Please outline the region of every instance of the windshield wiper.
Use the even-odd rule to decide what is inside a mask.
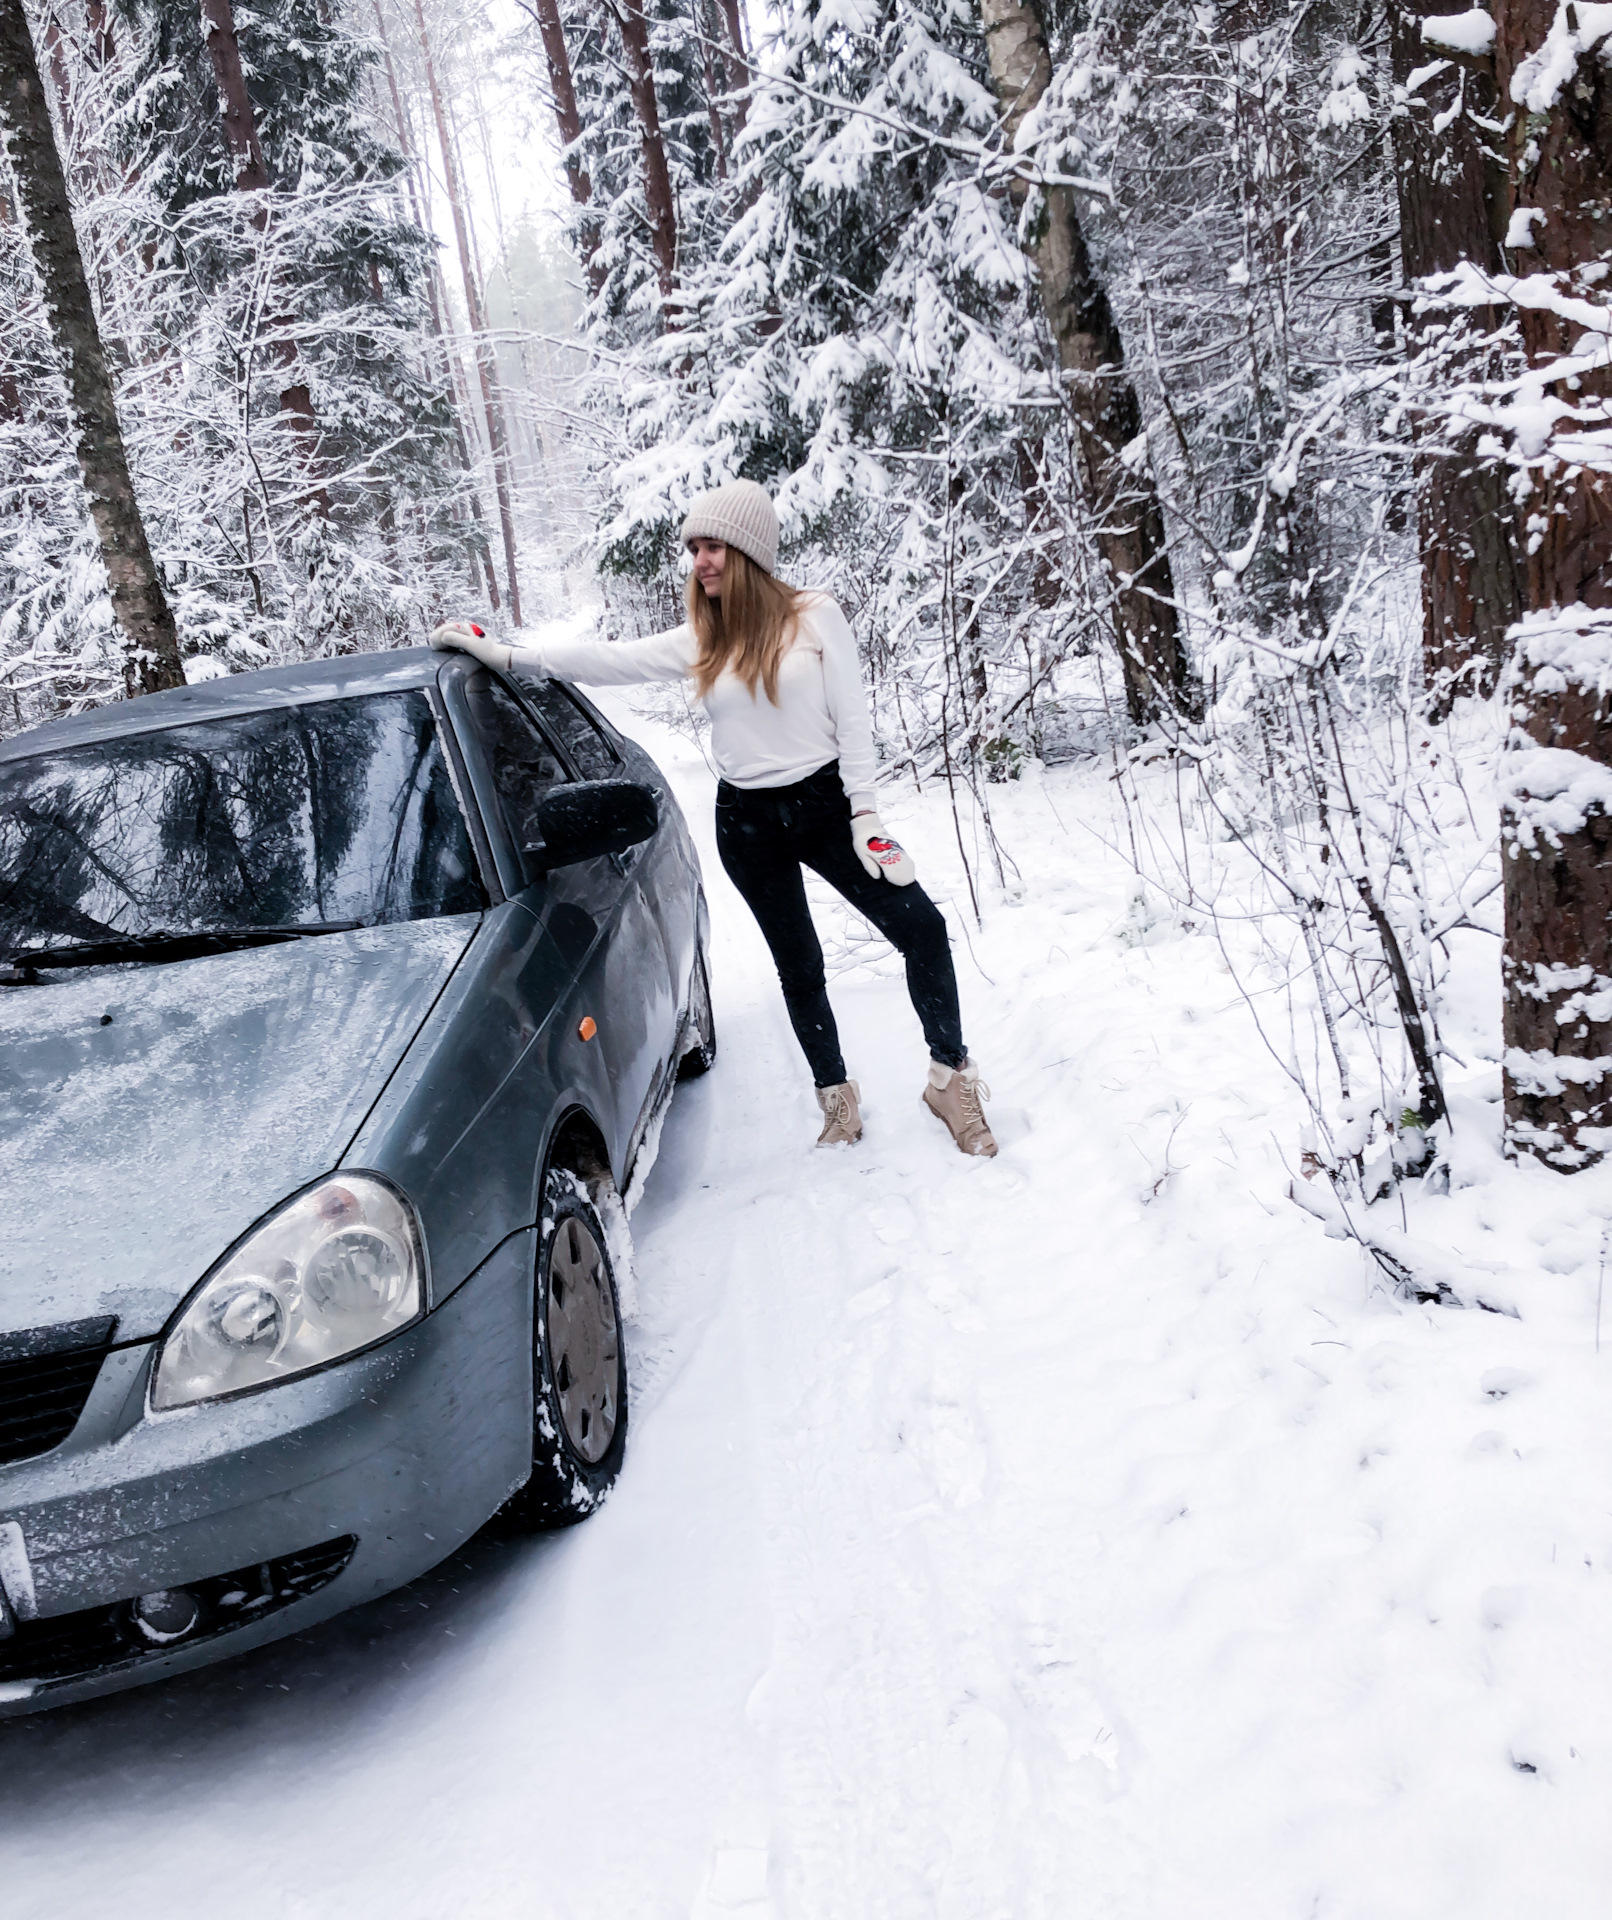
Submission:
[[[27,984],[41,971],[131,962],[163,963],[357,930],[368,923],[357,920],[246,927],[228,927],[182,931],[155,930],[149,933],[48,946],[15,948],[0,958],[0,984]]]

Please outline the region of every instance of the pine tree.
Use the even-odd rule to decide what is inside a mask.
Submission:
[[[1505,161],[1496,130],[1503,119],[1491,57],[1451,59],[1439,41],[1439,16],[1471,13],[1466,0],[1442,0],[1413,9],[1391,0],[1389,13],[1396,108],[1391,121],[1399,216],[1400,253],[1407,283],[1454,271],[1464,260],[1487,272],[1501,271],[1506,193]],[[1449,440],[1432,421],[1434,449],[1423,464],[1418,503],[1421,527],[1424,675],[1442,707],[1456,691],[1492,692],[1506,658],[1508,631],[1520,612],[1522,590],[1514,513],[1502,467],[1478,454],[1479,430],[1469,427]],[[1414,343],[1437,352],[1448,320],[1434,311],[1409,316]],[[1492,336],[1503,315],[1489,308],[1475,332]]]
[[[1059,493],[1069,451],[1051,430],[1061,415],[1045,337],[1037,333],[1025,260],[1012,235],[1005,201],[978,178],[997,115],[979,27],[945,6],[887,0],[849,31],[828,8],[809,0],[788,12],[747,99],[743,137],[719,146],[722,114],[698,113],[705,73],[683,66],[682,108],[667,111],[685,237],[679,268],[676,333],[638,333],[623,266],[644,286],[652,267],[606,229],[601,251],[618,292],[595,303],[596,322],[616,352],[632,348],[619,388],[626,414],[610,477],[616,509],[604,532],[604,567],[622,581],[664,579],[688,497],[738,474],[776,489],[796,574],[833,588],[861,620],[893,724],[898,700],[920,757],[955,737],[977,770],[999,719],[1041,669],[1055,627],[1056,589],[1044,595],[1026,625],[1021,596],[1060,542],[1058,527],[1030,527],[1031,501]],[[1029,447],[1053,469],[1048,487],[1025,483]],[[597,134],[588,167],[597,188],[611,154]]]
[[[1612,1152],[1612,455],[1607,441],[1612,385],[1605,344],[1612,325],[1612,87],[1612,18],[1541,0],[1500,0],[1494,19],[1495,70],[1500,92],[1517,110],[1509,135],[1507,248],[1528,276],[1499,282],[1514,302],[1530,384],[1509,420],[1514,491],[1523,507],[1525,612],[1517,628],[1510,694],[1513,729],[1502,777],[1505,896],[1505,1101],[1508,1144],[1566,1172],[1591,1164]]]

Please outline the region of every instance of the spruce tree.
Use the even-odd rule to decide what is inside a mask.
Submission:
[[[115,154],[140,194],[129,210],[131,241],[153,268],[154,293],[141,317],[183,371],[150,390],[157,409],[177,398],[188,423],[178,452],[190,471],[169,473],[168,497],[187,524],[185,583],[199,633],[268,649],[375,644],[397,634],[396,587],[405,575],[431,579],[464,560],[456,548],[452,402],[423,349],[432,240],[411,219],[401,189],[402,159],[371,118],[373,48],[341,8],[287,0],[232,8],[260,175],[243,176],[228,135],[202,21],[172,0],[131,0]],[[213,478],[204,486],[190,463],[200,460]]]

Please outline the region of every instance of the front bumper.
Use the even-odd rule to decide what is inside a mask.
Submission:
[[[72,1436],[49,1455],[0,1468],[0,1570],[17,1622],[10,1640],[0,1638],[0,1718],[95,1695],[214,1661],[307,1626],[414,1579],[461,1545],[529,1475],[532,1459],[532,1287],[534,1232],[513,1235],[433,1313],[383,1346],[316,1373],[231,1400],[160,1414],[145,1411],[154,1344],[110,1353]],[[160,1589],[199,1589],[248,1567],[261,1569],[265,1601],[232,1625],[212,1613],[205,1638],[146,1649],[135,1634],[99,1630],[117,1604]],[[88,1671],[42,1676],[28,1673],[28,1645],[73,1635],[78,1615],[98,1625],[82,1641],[97,1663]],[[312,1550],[323,1550],[318,1581],[282,1578],[280,1568],[304,1566]]]

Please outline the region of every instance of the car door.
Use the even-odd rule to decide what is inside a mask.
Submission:
[[[467,676],[462,687],[464,710],[493,795],[499,833],[513,871],[512,900],[534,918],[574,971],[567,1010],[594,1027],[589,1041],[602,1055],[612,1111],[596,1116],[610,1135],[615,1165],[624,1171],[636,1149],[668,1073],[676,1020],[664,941],[635,876],[643,850],[587,860],[547,872],[523,850],[542,838],[536,822],[536,805],[556,783],[578,777],[518,690],[485,667]],[[541,1026],[553,1009],[547,1006],[530,1009]]]
[[[653,840],[632,851],[632,878],[662,936],[678,1009],[685,1005],[697,934],[696,917],[700,885],[698,858],[665,778],[643,752],[625,741],[619,746],[607,726],[580,694],[565,682],[549,679],[536,682],[519,681],[521,688],[584,779],[634,778],[651,780],[663,795],[662,828]]]

